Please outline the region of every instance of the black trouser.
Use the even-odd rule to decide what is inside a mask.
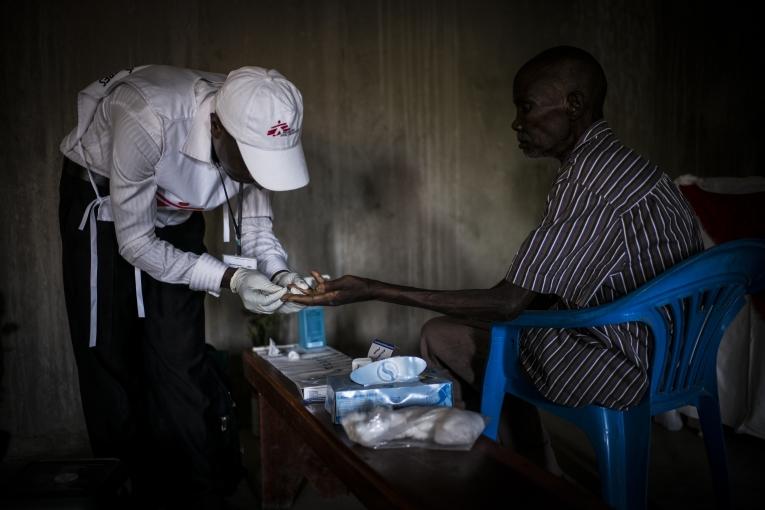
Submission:
[[[83,409],[94,455],[120,458],[126,462],[139,493],[165,507],[198,508],[215,501],[223,483],[211,461],[212,450],[209,413],[212,399],[221,397],[208,389],[215,388],[216,370],[211,357],[205,355],[204,293],[190,290],[186,285],[166,284],[142,272],[142,283],[145,318],[137,318],[134,268],[119,255],[113,223],[97,221],[98,255],[98,322],[96,347],[89,347],[90,304],[90,231],[88,222],[82,232],[78,228],[86,207],[96,197],[91,184],[64,171],[61,178],[59,207],[65,293],[72,343],[77,364]],[[156,229],[157,236],[181,250],[200,254],[206,251],[203,241],[204,221],[202,213],[194,213],[184,224]],[[77,165],[65,158],[64,165],[79,169]],[[98,189],[102,196],[108,194],[108,189]]]

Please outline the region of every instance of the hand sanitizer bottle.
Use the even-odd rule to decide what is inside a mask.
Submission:
[[[298,312],[299,342],[300,347],[304,349],[311,349],[323,347],[326,345],[324,321],[324,307],[307,307]]]

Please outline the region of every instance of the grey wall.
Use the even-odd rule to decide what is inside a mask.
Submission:
[[[313,180],[307,188],[274,196],[276,230],[298,270],[318,269],[336,275],[354,273],[401,283],[441,289],[490,286],[500,279],[523,238],[538,220],[555,162],[523,159],[510,128],[514,112],[510,88],[516,68],[537,52],[554,44],[577,44],[601,59],[610,81],[606,114],[620,138],[660,164],[671,175],[751,175],[760,172],[757,141],[762,133],[754,104],[763,83],[753,71],[754,15],[726,4],[725,13],[705,2],[621,1],[436,1],[384,2],[356,1],[208,2],[191,0],[172,2],[32,2],[4,3],[0,15],[2,50],[0,166],[3,173],[0,207],[0,290],[6,303],[4,320],[19,324],[18,331],[3,337],[4,369],[0,427],[13,433],[11,456],[72,451],[84,443],[75,365],[70,350],[63,298],[56,208],[60,160],[57,143],[74,124],[76,92],[96,78],[129,65],[161,63],[222,72],[247,64],[279,69],[302,90],[306,106],[303,141]],[[385,304],[365,303],[326,311],[330,343],[358,356],[374,336],[398,343],[403,352],[416,352],[419,327],[432,313]],[[245,319],[236,297],[225,295],[219,300],[209,299],[207,333],[210,342],[233,353],[250,346]],[[229,249],[220,240],[220,212],[208,213],[208,246],[214,254]],[[283,323],[279,342],[294,341],[295,321],[293,316]]]

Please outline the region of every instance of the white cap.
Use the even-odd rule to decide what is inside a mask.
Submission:
[[[304,187],[310,180],[300,139],[303,113],[302,97],[297,88],[276,70],[268,70],[258,67],[243,67],[229,73],[216,98],[216,112],[224,127],[236,141],[248,170],[257,183],[269,190],[281,191]]]

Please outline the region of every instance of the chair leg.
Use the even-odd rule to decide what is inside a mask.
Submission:
[[[587,434],[595,450],[601,481],[602,498],[610,506],[619,510],[628,509],[645,509],[647,504],[647,476],[651,435],[649,406],[644,403],[635,408],[623,412],[600,408],[594,408],[586,429]]]
[[[718,508],[731,508],[731,496],[724,439],[718,398],[711,396],[700,396],[697,410],[712,474]]]
[[[501,414],[505,393],[505,382],[504,377],[499,374],[487,374],[487,377],[491,377],[493,381],[490,385],[488,384],[484,385],[484,390],[481,401],[481,414],[490,418],[483,432],[484,435],[497,442],[498,442],[499,425],[501,420]]]
[[[507,387],[507,378],[505,374],[505,364],[506,350],[511,343],[510,348],[514,348],[515,342],[508,342],[508,327],[494,326],[492,330],[491,345],[488,359],[486,364],[481,402],[481,414],[490,418],[482,434],[497,442],[501,418],[501,413]],[[515,357],[508,361],[511,366],[515,366]],[[512,336],[517,339],[518,333],[516,328]]]

